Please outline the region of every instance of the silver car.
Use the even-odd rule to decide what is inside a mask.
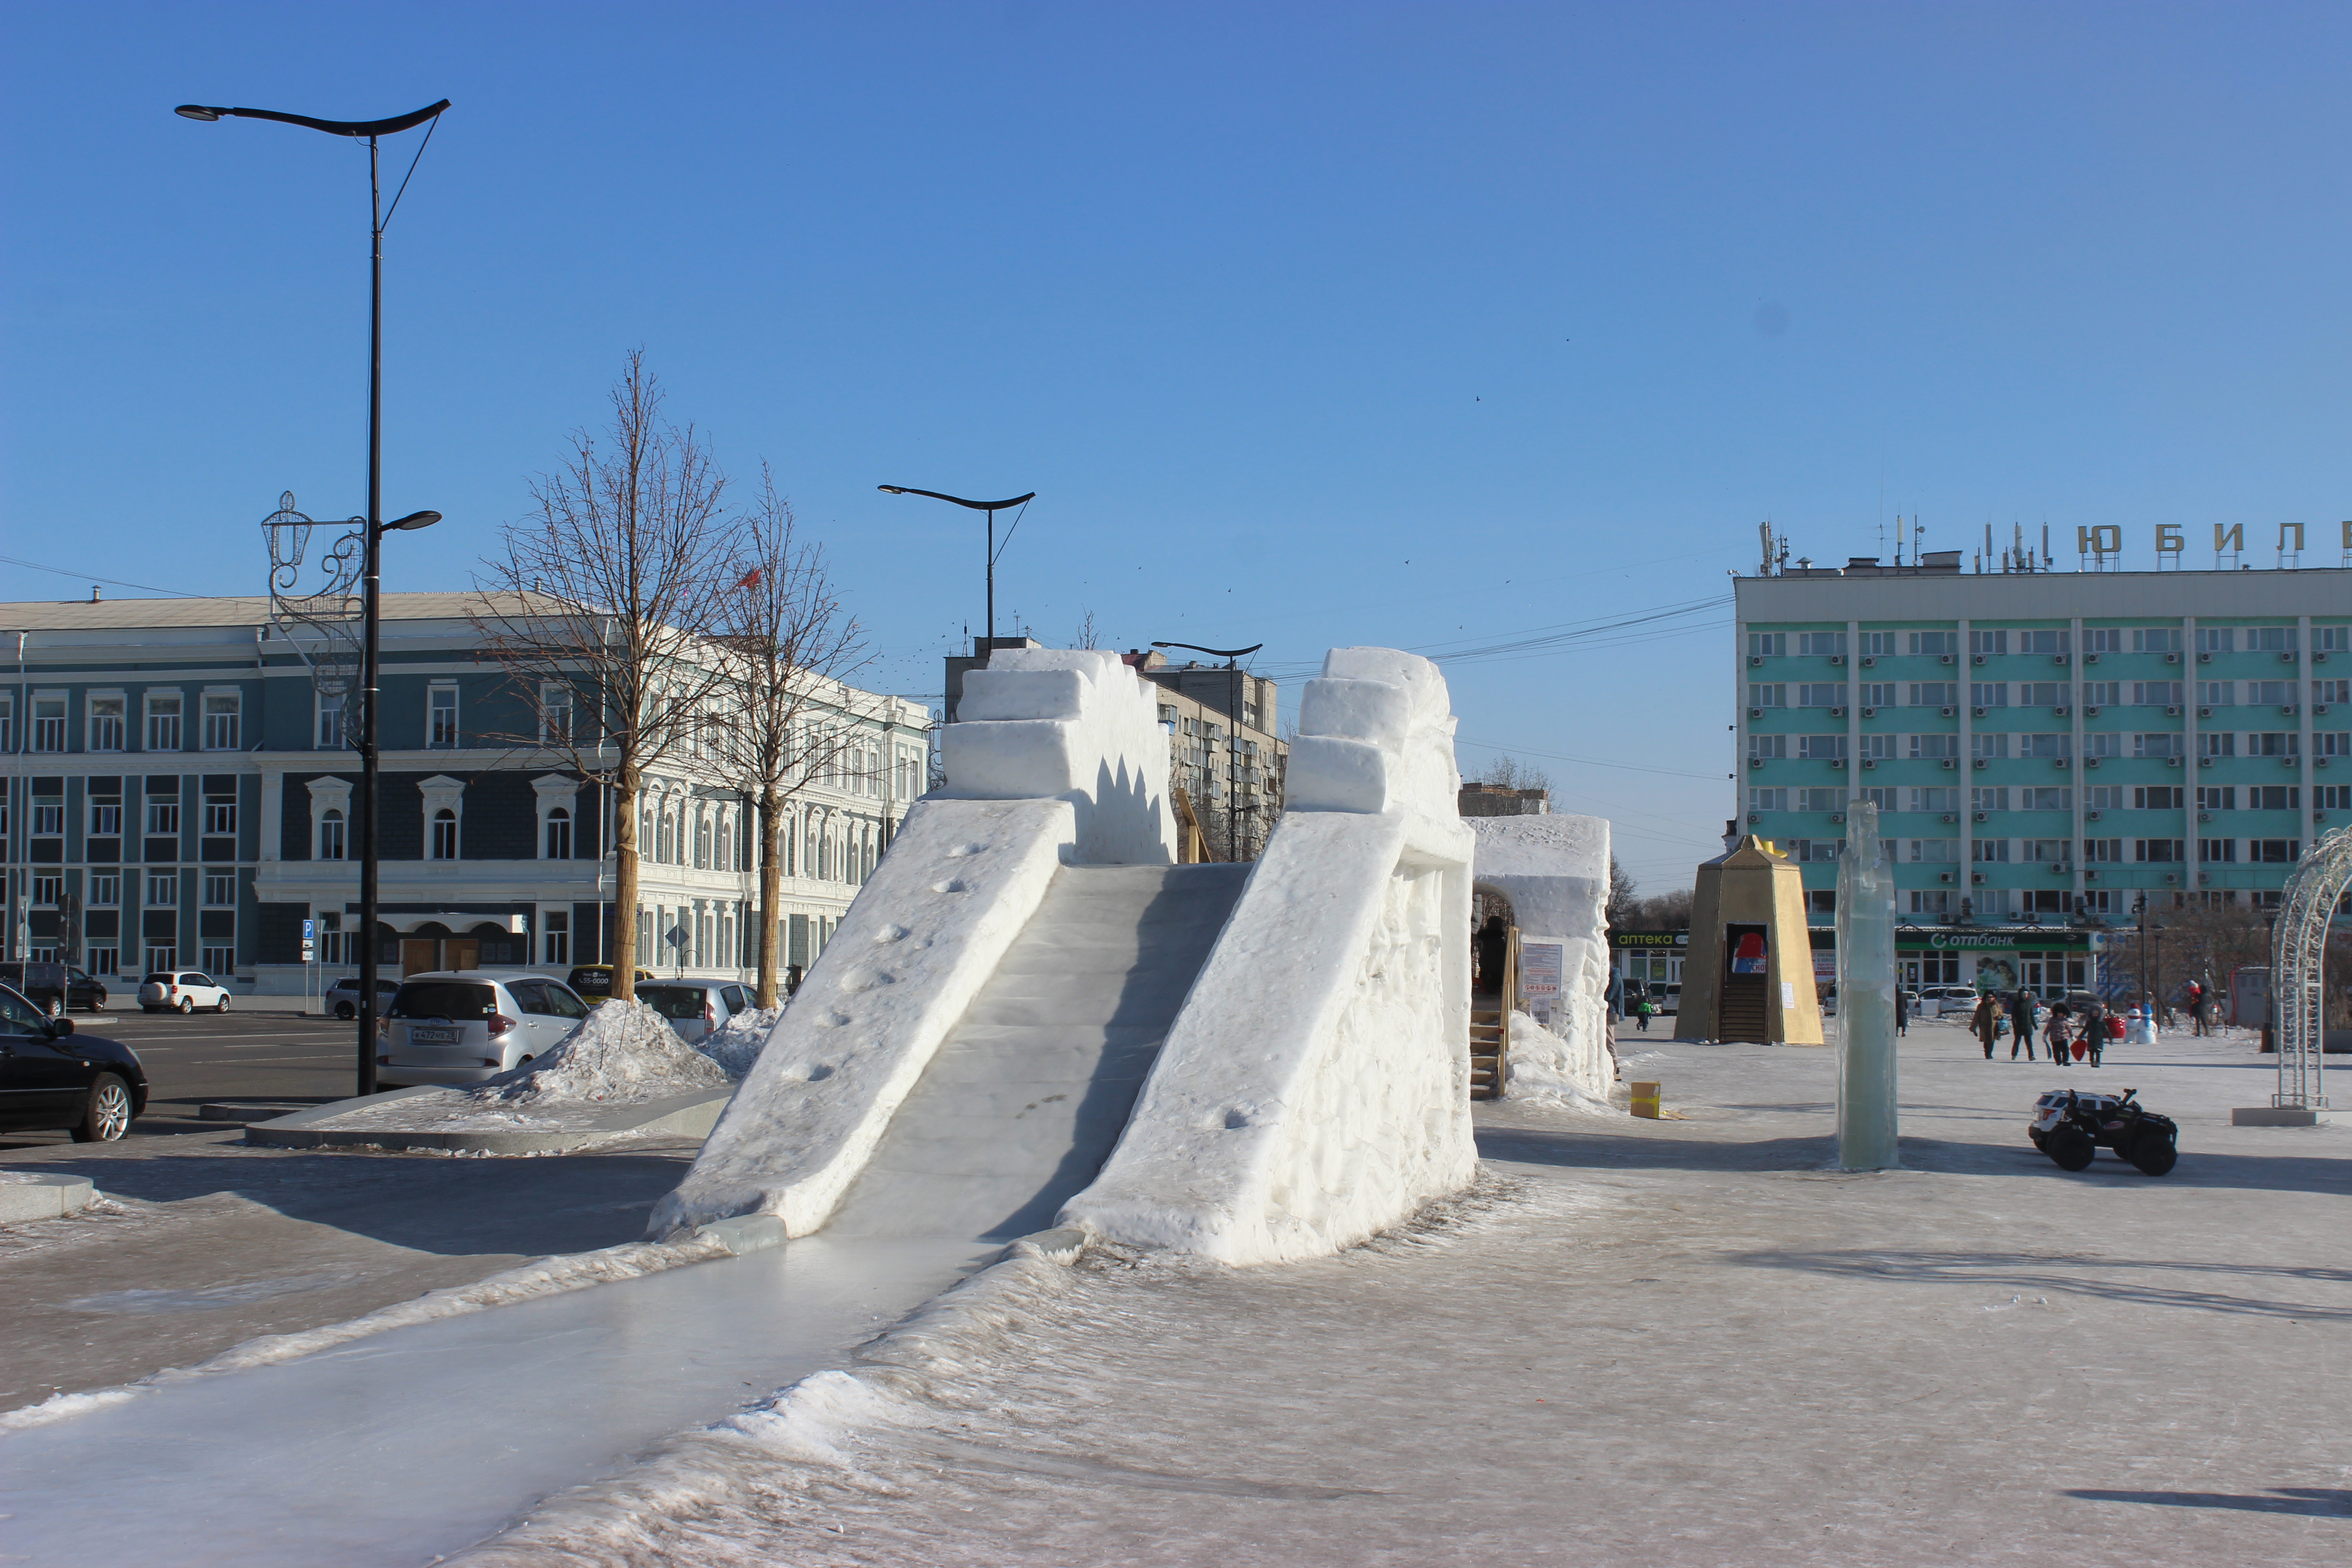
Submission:
[[[688,1044],[698,1042],[716,1032],[734,1015],[751,1008],[752,1002],[749,988],[736,983],[696,980],[639,981],[635,987],[637,1000],[654,1007]]]
[[[351,1020],[356,1019],[361,983],[356,975],[338,979],[324,993],[321,999],[324,1009],[339,1019]],[[397,979],[380,975],[376,982],[378,993],[376,1009],[379,1018],[384,1016],[392,997],[401,984]]]
[[[565,984],[547,977],[462,971],[415,974],[404,979],[382,1023],[377,1060],[379,1083],[387,1087],[478,1083],[529,1061],[553,1047],[587,1016],[588,1007]]]

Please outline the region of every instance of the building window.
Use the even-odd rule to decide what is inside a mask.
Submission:
[[[1842,683],[1803,683],[1799,686],[1798,706],[1803,708],[1842,708],[1847,705],[1847,687]]]
[[[152,907],[176,907],[178,900],[178,878],[176,870],[157,870],[149,872],[146,877],[146,905]]]
[[[1972,756],[1979,760],[1996,760],[2007,758],[2010,754],[2011,736],[2007,731],[1987,733],[1979,731],[1970,735]]]
[[[562,806],[551,808],[547,815],[544,841],[544,858],[551,859],[570,859],[572,854],[572,825],[570,811]]]
[[[1847,736],[1843,733],[1800,735],[1800,758],[1807,760],[1828,760],[1843,759],[1847,754]]]
[[[2231,706],[2235,704],[2235,681],[2201,681],[2198,684],[2198,702],[2204,706]]]
[[[2083,635],[2083,650],[2086,655],[2121,653],[2124,646],[2124,632],[2117,628],[2086,628]]]
[[[454,860],[458,858],[458,821],[455,811],[446,807],[436,812],[431,822],[430,858],[439,860]]]
[[[1916,656],[1952,657],[1958,653],[1958,634],[1955,631],[1929,631],[1908,633],[1909,652]]]
[[[2141,863],[2178,863],[2185,860],[2185,839],[2140,839],[2135,841],[2135,861]]]
[[[1799,637],[1800,655],[1811,657],[1842,656],[1847,651],[1846,635],[1843,631],[1831,632],[1801,633]]]
[[[62,903],[64,880],[61,873],[35,873],[31,879],[31,903],[37,907],[55,907]]]
[[[429,689],[428,700],[427,746],[431,748],[453,748],[458,744],[458,693],[455,685],[436,685]]]
[[[16,749],[14,727],[14,695],[0,695],[0,753],[13,752]]]
[[[2120,704],[2123,683],[2112,681],[2087,681],[2082,685],[2082,702],[2087,708],[2096,708]]]
[[[147,805],[146,834],[156,837],[175,836],[180,832],[180,805],[176,800],[163,799],[151,799]]]
[[[2184,683],[2179,681],[2139,681],[2131,683],[2132,705],[2150,707],[2179,707],[2183,701]]]
[[[202,966],[208,975],[230,975],[236,967],[234,947],[208,946],[200,949]]]
[[[320,820],[314,858],[321,860],[341,860],[347,858],[348,852],[346,819],[342,811],[331,808],[324,813]]]
[[[2087,839],[2083,841],[2083,860],[2094,863],[2117,863],[2123,859],[2122,840],[2118,838]]]
[[[207,799],[203,805],[203,832],[208,836],[233,836],[237,830],[237,803],[233,799]]]
[[[1757,813],[1787,811],[1789,792],[1785,787],[1757,787],[1748,791],[1748,810]]]
[[[126,739],[126,700],[120,696],[110,697],[91,697],[89,701],[89,733],[88,749],[92,752],[120,752],[124,749]]]
[[[566,685],[549,683],[541,686],[540,720],[540,739],[542,745],[566,746],[572,743],[573,717],[572,694]]]
[[[1816,813],[1843,812],[1848,805],[1847,791],[1836,788],[1807,788],[1799,790],[1800,803],[1798,808],[1801,812]]]
[[[180,693],[150,693],[145,700],[146,725],[145,750],[152,752],[177,752],[182,750],[182,721],[184,699]]]
[[[2292,864],[2300,858],[2300,840],[2289,839],[2249,839],[2247,843],[2247,859],[2259,864]]]
[[[1786,655],[1787,637],[1786,633],[1750,633],[1748,638],[1748,652],[1751,657],[1775,657]]]
[[[212,693],[203,696],[203,749],[209,751],[234,751],[239,749],[241,697],[235,693]]]
[[[234,907],[236,901],[236,875],[232,869],[208,868],[203,874],[202,890],[204,906],[214,908]]]
[[[1970,702],[1975,707],[1982,709],[2003,708],[2009,706],[2009,685],[2005,682],[1977,682],[1970,685]]]
[[[63,752],[66,749],[67,699],[62,695],[47,695],[36,694],[32,700],[31,750],[37,752]]]
[[[2005,629],[1978,629],[1971,632],[1971,653],[1979,656],[1995,656],[2007,654],[2009,632]]]
[[[1861,636],[1860,653],[1865,657],[1887,657],[1898,654],[1900,634],[1893,632],[1863,632]]]
[[[694,861],[696,868],[708,869],[712,868],[712,841],[711,826],[707,816],[699,816],[696,822]]]
[[[2070,632],[2063,629],[2051,630],[2021,630],[2016,635],[2016,651],[2021,654],[2037,655],[2060,655],[2069,652]]]
[[[2184,808],[2186,791],[2182,786],[2147,786],[2133,788],[2133,808],[2146,810],[2176,810]]]
[[[2199,627],[2197,635],[2197,646],[2199,653],[2229,653],[2235,649],[2235,627]]]
[[[1972,859],[1979,863],[2007,863],[2011,861],[2011,841],[2005,838],[1978,838],[1971,841]]]
[[[89,878],[89,904],[96,906],[114,906],[121,902],[121,874],[110,873],[92,873]]]
[[[551,966],[570,963],[569,927],[569,911],[564,910],[549,910],[541,912],[541,929],[542,962]]]
[[[349,738],[345,729],[346,700],[345,694],[320,692],[316,700],[315,746],[319,749],[341,749],[347,745]]]
[[[2183,737],[2179,732],[2139,732],[2133,735],[2133,755],[2142,758],[2168,758],[2181,756]]]
[[[2198,858],[2200,863],[2234,863],[2237,859],[2236,840],[2232,838],[2200,838],[2198,842]]]
[[[1960,809],[1960,789],[1957,786],[1912,787],[1909,792],[1910,810],[1916,812],[1951,812]]]
[[[64,832],[64,805],[61,797],[45,798],[37,794],[31,803],[31,833],[37,836],[58,836]],[[42,782],[54,783],[58,781],[36,781],[36,790]]]
[[[150,944],[147,948],[146,972],[150,973],[167,973],[177,969],[176,946]]]

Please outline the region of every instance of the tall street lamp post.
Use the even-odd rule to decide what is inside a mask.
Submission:
[[[983,510],[987,515],[985,653],[992,655],[994,639],[993,601],[993,570],[999,552],[993,535],[993,517],[997,510],[1024,506],[1034,497],[1034,492],[1003,500],[981,501],[925,490],[890,485],[878,485],[879,491],[898,495],[912,494],[944,500],[968,509]],[[1007,542],[1008,546],[1013,530],[1008,530]],[[1017,529],[1019,521],[1017,517],[1013,529]]]
[[[383,233],[390,216],[381,199],[379,138],[435,121],[450,105],[446,100],[406,114],[373,121],[335,121],[289,113],[245,108],[181,105],[174,111],[184,118],[212,123],[228,116],[274,121],[368,142],[371,192],[372,273],[368,465],[361,702],[362,791],[357,814],[361,877],[359,924],[360,944],[357,1054],[357,1093],[375,1093],[379,900],[377,803],[379,779],[378,676],[380,633],[380,544],[384,532],[422,529],[441,520],[438,511],[418,511],[389,522],[383,521],[381,498],[382,289]]]
[[[1154,641],[1150,645],[1156,648],[1181,648],[1226,658],[1229,674],[1228,754],[1227,854],[1228,863],[1237,860],[1239,811],[1237,785],[1238,729],[1242,726],[1241,676],[1236,659],[1263,649],[1263,644],[1239,649],[1225,650],[1169,641]]]

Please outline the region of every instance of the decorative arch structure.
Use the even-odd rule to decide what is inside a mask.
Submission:
[[[2273,936],[2272,990],[2275,1019],[2278,1083],[2272,1103],[2275,1109],[2316,1113],[2328,1110],[2323,1077],[2325,1035],[2324,977],[2326,949],[2334,913],[2352,883],[2352,827],[2343,827],[2315,841],[2284,889]]]

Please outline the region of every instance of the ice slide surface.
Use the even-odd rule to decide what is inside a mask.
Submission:
[[[1060,1204],[1092,1180],[1121,1133],[1142,1080],[1247,877],[1247,866],[1065,867],[906,1102],[829,1226],[779,1249],[403,1329],[290,1363],[170,1385],[91,1415],[0,1437],[0,1557],[54,1563],[412,1564],[465,1547],[519,1517],[542,1495],[614,1469],[633,1449],[845,1358],[851,1348],[994,1254],[992,1242],[1049,1226]]]
[[[1008,1239],[1051,1226],[1062,1204],[1093,1180],[1125,1127],[1139,1090],[1252,868],[1246,865],[1060,867],[1039,906],[929,1066],[824,1234],[839,1238],[917,1236]]]

